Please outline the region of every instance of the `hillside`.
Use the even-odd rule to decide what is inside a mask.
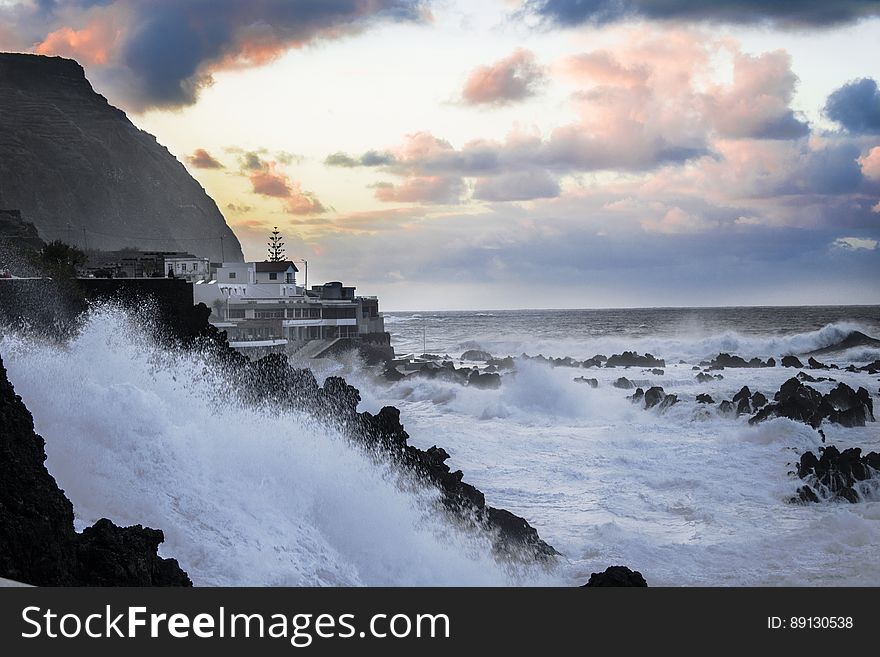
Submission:
[[[70,59],[0,52],[0,209],[20,210],[23,219],[34,224],[43,240],[60,239],[84,248],[112,249],[135,246],[143,250],[184,250],[215,260],[242,261],[241,246],[214,202],[180,162],[151,135],[135,127],[125,114],[92,89],[80,64]]]

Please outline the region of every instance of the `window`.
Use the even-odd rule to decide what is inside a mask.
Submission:
[[[241,319],[245,318],[245,309],[236,309],[230,308],[228,311],[228,318],[233,319]]]
[[[236,278],[236,272],[229,272],[229,279],[231,280]]]
[[[278,276],[276,272],[271,272],[273,273],[269,273],[269,279],[272,280],[277,280]]]

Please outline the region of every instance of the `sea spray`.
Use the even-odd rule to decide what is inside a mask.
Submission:
[[[79,526],[108,515],[120,523],[141,523],[165,530],[163,553],[175,555],[197,585],[490,585],[545,581],[543,571],[515,569],[494,559],[488,537],[463,530],[436,513],[437,491],[414,484],[401,491],[398,473],[350,443],[336,431],[302,412],[247,407],[237,402],[210,361],[197,353],[160,348],[127,314],[109,307],[93,310],[78,335],[67,344],[52,344],[8,334],[0,342],[12,382],[34,415],[36,428],[47,439],[48,466],[75,505]]]

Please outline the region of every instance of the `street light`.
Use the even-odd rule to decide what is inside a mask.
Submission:
[[[304,286],[307,292],[308,288],[308,261],[304,259],[300,258],[300,259],[296,260],[296,262],[302,262],[305,266],[304,272],[305,276],[305,284]]]

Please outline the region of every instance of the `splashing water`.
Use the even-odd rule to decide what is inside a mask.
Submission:
[[[46,440],[47,466],[74,504],[78,529],[104,516],[122,525],[141,524],[162,529],[167,539],[160,549],[162,555],[176,557],[197,585],[496,585],[547,581],[545,573],[518,571],[493,559],[487,538],[460,530],[435,512],[436,494],[421,485],[401,487],[398,475],[331,430],[302,414],[241,407],[227,390],[222,375],[197,354],[162,350],[121,311],[100,307],[89,316],[78,336],[66,345],[48,344],[8,334],[0,340],[0,349],[12,383],[34,416],[36,429]]]

